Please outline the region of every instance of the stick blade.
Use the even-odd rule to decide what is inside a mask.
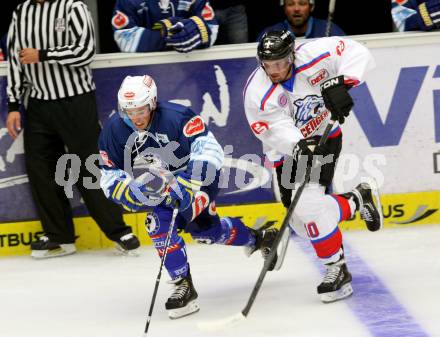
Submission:
[[[202,331],[214,331],[223,330],[234,326],[245,320],[246,317],[244,316],[242,312],[240,312],[236,314],[235,315],[220,319],[216,320],[199,322],[196,326]]]

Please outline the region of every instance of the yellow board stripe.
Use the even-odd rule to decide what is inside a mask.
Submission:
[[[385,220],[385,228],[400,228],[410,226],[429,225],[440,224],[440,191],[423,192],[399,194],[392,194],[381,196]],[[26,221],[28,222],[0,223],[0,256],[11,255],[30,254],[30,241],[36,240],[37,235],[43,234],[41,223],[37,221]],[[276,227],[280,226],[285,214],[285,210],[281,203],[268,203],[264,204],[224,206],[217,209],[220,216],[241,217],[246,225],[251,226],[261,219],[265,222],[274,222]],[[114,247],[114,242],[108,240],[93,220],[89,217],[74,218],[76,233],[79,237],[76,242],[77,249],[93,249]],[[152,244],[145,229],[146,212],[124,214],[124,221],[133,228],[133,232],[138,236],[142,244]],[[365,223],[357,216],[355,220],[342,222],[339,226],[343,231],[352,230],[366,230]],[[183,239],[188,243],[192,242],[190,235],[183,234]]]

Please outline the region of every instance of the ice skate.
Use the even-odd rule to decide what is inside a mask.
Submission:
[[[179,318],[195,313],[199,311],[199,305],[197,301],[198,295],[193,285],[191,276],[188,271],[188,275],[184,278],[180,278],[176,280],[171,281],[175,288],[174,291],[168,299],[165,305],[167,311],[170,319],[175,319]]]
[[[367,183],[365,182],[358,185],[351,193],[355,197],[358,208],[360,212],[361,217],[365,222],[368,230],[372,231],[376,231],[382,228],[384,221],[379,191],[376,183],[373,179],[372,181]]]
[[[344,259],[342,258],[337,262],[326,265],[327,270],[324,278],[321,284],[317,287],[317,291],[320,296],[322,302],[328,303],[343,299],[351,295],[353,291],[351,284],[352,277],[348,270]]]

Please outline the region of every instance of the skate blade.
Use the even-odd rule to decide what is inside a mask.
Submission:
[[[279,245],[280,248],[278,249],[277,254],[278,254],[277,261],[274,267],[274,270],[280,270],[283,264],[287,250],[290,239],[290,228],[286,227],[282,235]]]
[[[353,290],[351,284],[352,283],[348,283],[344,285],[339,290],[332,292],[320,294],[321,301],[325,303],[329,303],[344,299],[352,295],[353,294]]]
[[[190,315],[199,311],[200,309],[199,305],[197,301],[198,300],[194,300],[190,302],[185,306],[186,307],[175,309],[171,309],[167,310],[169,318],[172,319],[176,319]]]
[[[379,213],[380,221],[380,225],[378,229],[375,230],[379,230],[383,228],[384,224],[384,218],[383,214],[382,207],[379,190],[378,185],[376,179],[370,177],[365,181],[370,185],[374,203],[376,204],[377,209]]]
[[[32,250],[31,255],[32,258],[39,259],[44,259],[48,258],[59,257],[69,255],[76,253],[76,249],[74,244],[60,244],[60,248],[49,250]]]
[[[126,250],[120,246],[121,245],[116,244],[116,252],[115,250],[116,255],[120,255],[127,256],[136,257],[140,256],[139,248],[138,248],[131,250]]]

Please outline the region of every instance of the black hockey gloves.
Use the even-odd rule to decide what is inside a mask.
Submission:
[[[324,144],[319,146],[319,138],[311,138],[307,139],[301,139],[296,145],[293,150],[293,154],[292,155],[295,161],[299,163],[301,156],[307,156],[309,165],[311,165],[313,157],[313,155],[319,155],[324,157],[332,153],[329,148]]]
[[[354,104],[352,99],[348,92],[349,86],[344,85],[344,76],[340,76],[332,78],[322,83],[321,88],[321,93],[324,100],[325,105],[330,112],[333,120],[337,121],[341,124],[343,124]]]

